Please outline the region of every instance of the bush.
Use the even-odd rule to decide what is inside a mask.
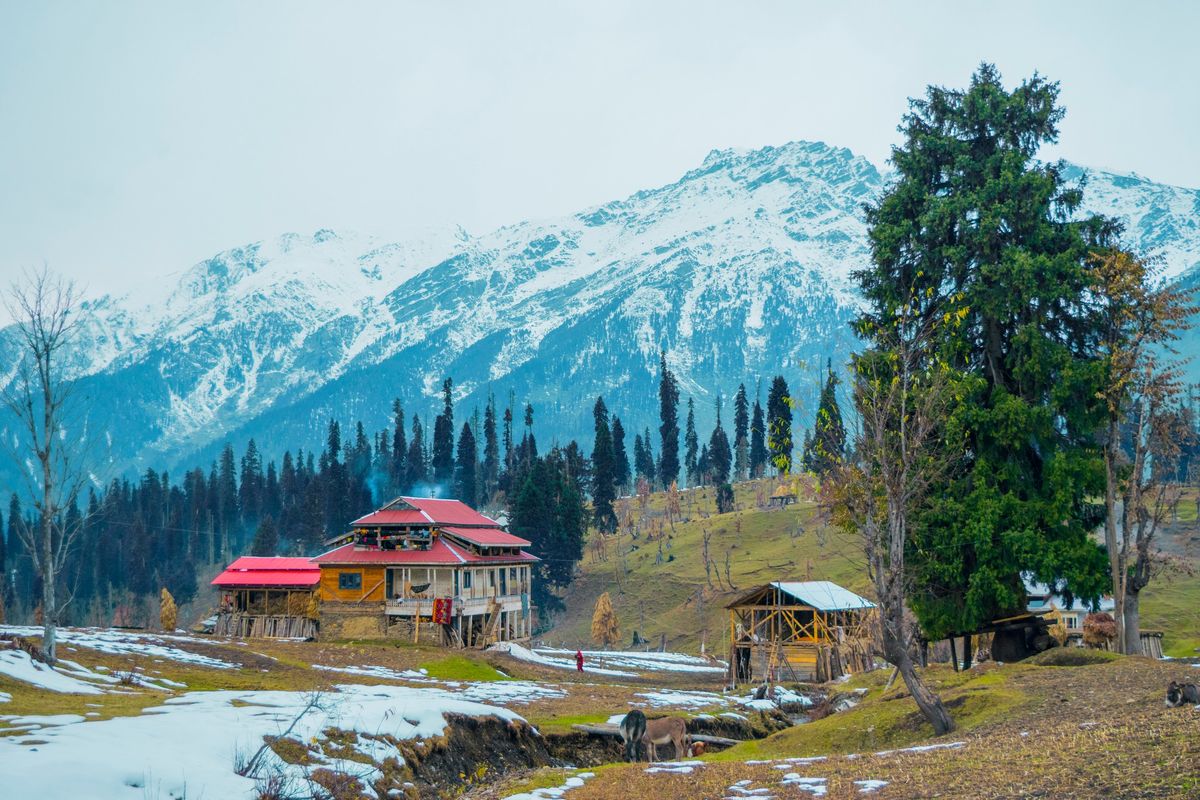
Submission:
[[[1083,640],[1088,647],[1099,648],[1107,648],[1116,636],[1116,626],[1114,618],[1106,612],[1092,612],[1085,617],[1083,625]]]

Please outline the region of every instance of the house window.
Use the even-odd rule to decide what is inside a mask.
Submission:
[[[1065,616],[1064,620],[1068,629],[1076,629],[1078,626],[1078,619],[1073,616]]]
[[[338,581],[339,590],[362,590],[362,574],[359,572],[339,572]]]
[[[464,590],[472,588],[472,571],[464,571],[462,574],[462,585]]]

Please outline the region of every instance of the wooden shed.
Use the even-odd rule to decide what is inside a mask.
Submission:
[[[214,633],[221,635],[262,637],[313,638],[317,632],[315,594],[321,575],[318,565],[305,558],[245,556],[237,559],[210,583],[222,592]]]
[[[730,641],[729,678],[731,684],[786,680],[824,682],[848,673],[873,670],[877,615],[872,602],[834,583],[827,581],[784,582],[776,581],[747,591],[726,606],[730,613]]]

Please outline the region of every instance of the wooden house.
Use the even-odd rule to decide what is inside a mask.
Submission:
[[[453,499],[399,497],[383,507],[352,522],[351,531],[328,542],[336,547],[312,559],[321,571],[319,584],[321,636],[332,638],[395,636],[456,646],[481,647],[496,641],[527,640],[532,630],[531,567],[538,560],[525,550],[531,543],[505,531],[500,523]]]
[[[316,634],[315,594],[320,578],[319,566],[305,558],[263,557],[240,557],[210,583],[222,593],[214,631],[218,635],[313,638]]]
[[[877,616],[872,602],[834,583],[827,581],[784,582],[777,581],[748,590],[726,606],[730,614],[730,642],[729,677],[731,685],[785,680],[824,682],[845,674],[873,670]]]

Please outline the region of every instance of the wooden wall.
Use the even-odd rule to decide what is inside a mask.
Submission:
[[[320,597],[322,601],[345,602],[383,602],[385,598],[385,567],[381,565],[348,565],[344,566],[330,565],[321,565]],[[356,573],[362,575],[362,588],[353,590],[339,590],[339,577],[340,573]]]

